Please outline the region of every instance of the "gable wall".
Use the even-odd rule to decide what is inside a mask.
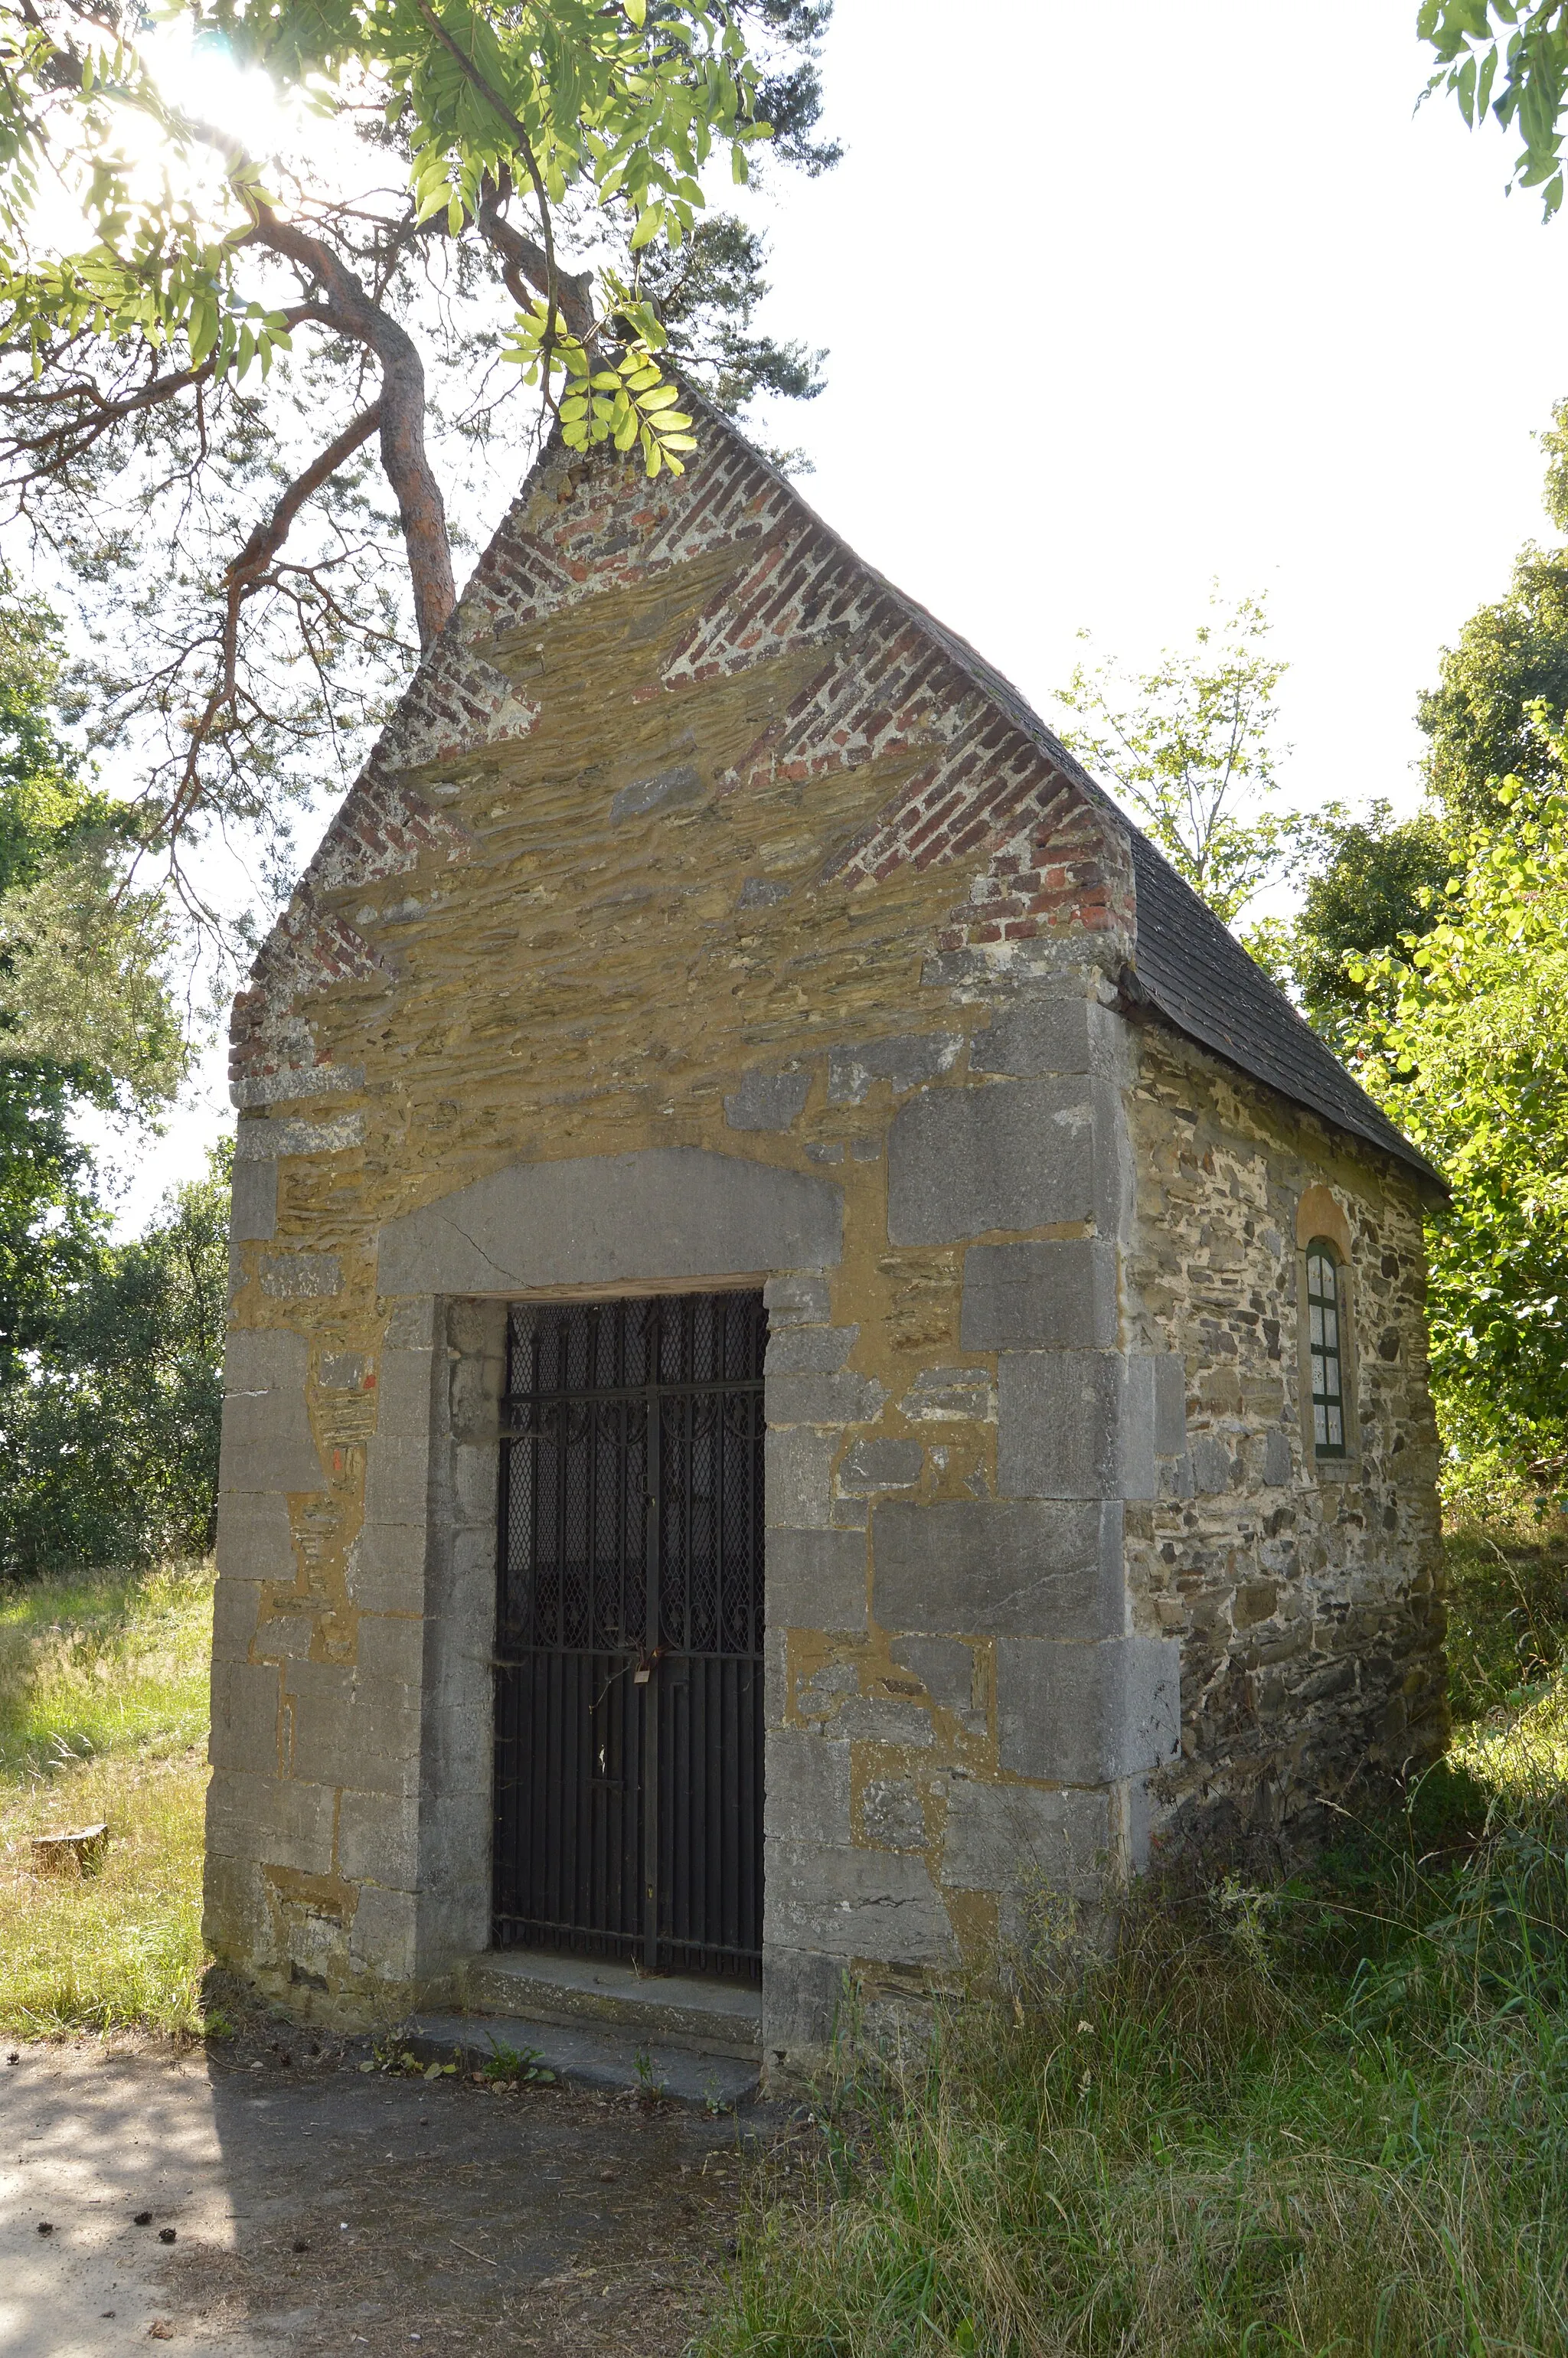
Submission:
[[[626,1290],[720,1275],[769,1275],[770,1998],[781,2053],[819,2040],[843,1970],[904,1987],[994,1940],[1020,1868],[1087,1892],[1127,1848],[1127,1682],[1166,1661],[1168,1646],[1127,1649],[1116,1481],[1056,1472],[1045,1510],[1018,1439],[1045,1410],[1006,1384],[1011,1345],[1044,1339],[1003,1309],[978,1242],[1036,1252],[1033,1283],[1082,1297],[1083,1338],[1102,1350],[1106,1270],[1082,1252],[1121,1217],[1121,1124],[1101,1001],[1129,940],[1126,842],[765,474],[720,449],[686,485],[653,492],[629,471],[547,468],[481,568],[451,630],[319,854],[235,1010],[235,1283],[222,1491],[208,1927],[215,1946],[293,2003],[353,2012],[382,1986],[433,1986],[486,1937],[488,1679],[501,1331],[497,1297],[568,1282]],[[1057,1622],[1093,1671],[1054,1753],[1030,1734]],[[1041,1631],[1009,1600],[1020,1542],[1048,1522]],[[873,1566],[877,1516],[907,1505],[932,1522],[888,1528],[881,1600]],[[627,1182],[632,1213],[587,1227],[580,1207]],[[722,1231],[735,1266],[703,1256]]]

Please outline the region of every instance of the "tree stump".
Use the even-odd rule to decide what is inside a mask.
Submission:
[[[97,1872],[103,1864],[109,1839],[107,1824],[101,1824],[36,1836],[30,1841],[34,1874],[87,1876]]]

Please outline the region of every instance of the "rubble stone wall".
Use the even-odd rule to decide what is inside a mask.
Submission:
[[[1138,1081],[1129,1101],[1138,1197],[1126,1264],[1139,1327],[1184,1355],[1187,1450],[1130,1531],[1128,1561],[1135,1627],[1175,1638],[1183,1652],[1181,1759],[1155,1779],[1155,1817],[1168,1835],[1264,1841],[1309,1828],[1316,1808],[1433,1758],[1446,1736],[1436,1433],[1427,1384],[1422,1201],[1407,1172],[1282,1102],[1162,1026],[1140,1027]],[[1324,1235],[1341,1256],[1349,1444],[1343,1460],[1314,1455],[1305,1353],[1305,1247]]]

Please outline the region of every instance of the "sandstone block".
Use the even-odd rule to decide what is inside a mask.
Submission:
[[[373,1447],[402,1438],[424,1440],[430,1432],[432,1418],[432,1381],[437,1355],[428,1348],[385,1349],[381,1356],[376,1391],[376,1428]]]
[[[361,1616],[357,1627],[356,1666],[359,1676],[358,1693],[363,1696],[380,1681],[392,1681],[406,1688],[418,1689],[422,1680],[427,1624],[422,1618],[366,1613]]]
[[[342,1291],[341,1264],[336,1255],[307,1251],[288,1251],[263,1255],[258,1265],[262,1293],[275,1299],[318,1299],[334,1297]]]
[[[1146,1771],[1174,1754],[1180,1733],[1180,1650],[1176,1641],[1123,1637],[1087,1646],[1033,1639],[1005,1639],[997,1649],[997,1706],[1000,1764],[1005,1773],[1071,1785],[1098,1785]]]
[[[957,1963],[957,1952],[946,1912],[924,1858],[876,1850],[768,1840],[764,1844],[764,1938],[766,1944],[816,1952],[847,1960],[855,1957],[940,1967]]]
[[[920,1703],[855,1693],[845,1695],[827,1723],[834,1736],[843,1738],[888,1746],[902,1749],[927,1749],[934,1744],[935,1733],[930,1714]]]
[[[830,1315],[830,1297],[827,1281],[818,1273],[796,1271],[771,1277],[763,1286],[763,1303],[769,1314],[770,1335],[783,1325],[826,1324]]]
[[[894,1639],[890,1649],[892,1660],[919,1680],[935,1704],[941,1708],[967,1712],[973,1706],[974,1650],[960,1641],[945,1638],[904,1637]]]
[[[231,1334],[225,1352],[225,1388],[219,1489],[311,1493],[323,1487],[322,1474],[304,1399],[308,1349],[304,1336],[286,1330],[258,1330]]]
[[[901,1036],[853,1046],[837,1047],[830,1052],[827,1089],[829,1104],[860,1104],[865,1100],[874,1081],[886,1078],[896,1094],[927,1085],[952,1069],[964,1043],[960,1034],[931,1033]]]
[[[297,1101],[322,1096],[351,1093],[363,1088],[365,1076],[362,1065],[304,1063],[286,1066],[275,1072],[247,1077],[231,1085],[232,1100],[242,1110],[255,1110],[281,1102]]]
[[[784,2081],[807,2077],[818,2068],[829,2051],[849,1993],[842,1960],[814,1949],[764,1945],[762,2046],[767,2071]]]
[[[1230,1437],[1220,1433],[1206,1433],[1195,1436],[1190,1451],[1195,1489],[1200,1494],[1221,1495],[1237,1487],[1238,1468]]]
[[[336,1797],[330,1790],[292,1778],[216,1770],[209,1794],[207,1822],[209,1844],[217,1851],[253,1857],[263,1866],[280,1866],[309,1874],[330,1874],[333,1862],[333,1830]]]
[[[888,1233],[892,1245],[938,1245],[979,1237],[991,1230],[1024,1230],[1091,1219],[1096,1209],[1092,1108],[1087,1087],[1074,1080],[1041,1078],[932,1089],[904,1104],[893,1120],[888,1144]]]
[[[241,1581],[292,1581],[296,1570],[287,1499],[281,1492],[232,1490],[219,1494],[217,1516],[217,1558],[221,1578],[231,1575]]]
[[[768,1375],[765,1389],[765,1413],[769,1427],[805,1424],[825,1426],[865,1422],[876,1418],[887,1396],[884,1389],[872,1379],[846,1371],[835,1374]]]
[[[219,1959],[239,1964],[243,1969],[265,1968],[273,1960],[270,1920],[260,1872],[253,1857],[220,1851],[209,1845],[204,1862],[202,1939]]]
[[[386,1681],[373,1687],[355,1683],[352,1671],[341,1665],[293,1661],[288,1671],[292,1697],[294,1775],[307,1781],[381,1793],[416,1793],[419,1781],[419,1714],[417,1691]]]
[[[350,1550],[347,1571],[350,1598],[362,1609],[373,1612],[420,1612],[425,1598],[427,1533],[423,1520],[416,1522],[367,1522]]]
[[[221,1574],[214,1590],[212,1653],[214,1661],[245,1661],[259,1623],[263,1588],[261,1582],[242,1579],[232,1574]]]
[[[363,1115],[354,1112],[319,1121],[253,1118],[242,1120],[237,1126],[235,1154],[237,1163],[255,1159],[276,1159],[341,1152],[362,1143],[364,1133]]]
[[[917,1441],[892,1436],[865,1439],[852,1444],[840,1464],[836,1479],[841,1494],[868,1497],[882,1490],[912,1487],[919,1482],[924,1464],[924,1450]]]
[[[926,1824],[919,1790],[910,1779],[902,1778],[871,1779],[862,1790],[860,1810],[865,1840],[871,1847],[903,1853],[923,1851],[926,1844]]]
[[[1184,1453],[1186,1444],[1185,1420],[1185,1364],[1181,1352],[1165,1352],[1152,1355],[1154,1387],[1154,1450],[1159,1457],[1179,1457]]]
[[[214,1768],[276,1776],[278,1766],[279,1675],[276,1668],[240,1661],[214,1661],[211,1682],[212,1708],[209,1757]]]
[[[427,1516],[431,1468],[428,1441],[416,1436],[384,1435],[377,1433],[367,1453],[364,1509],[367,1522],[395,1523],[423,1523]]]
[[[1095,1898],[1103,1887],[1112,1860],[1108,1794],[1078,1789],[1053,1791],[1015,1784],[990,1784],[962,1777],[951,1779],[939,1877],[943,1886],[1005,1894],[1031,1882],[1084,1898]]]
[[[417,1900],[413,1893],[367,1883],[361,1887],[350,1932],[350,1954],[354,1968],[383,1981],[406,1984],[415,1977],[417,1952]]]
[[[496,1293],[553,1284],[621,1284],[832,1265],[841,1257],[842,1195],[836,1184],[739,1156],[684,1147],[510,1165],[424,1207],[387,1222],[380,1232],[378,1282],[383,1293],[418,1296]]]
[[[773,1727],[764,1738],[768,1831],[784,1842],[848,1844],[850,1837],[850,1769],[849,1743],[811,1730]]]
[[[275,1161],[243,1161],[236,1159],[232,1171],[230,1233],[232,1240],[270,1240],[276,1233],[277,1190],[277,1167]]]
[[[889,1630],[951,1636],[1051,1635],[1087,1641],[1121,1631],[1127,1612],[1119,1503],[1092,1501],[1061,1502],[976,1499],[919,1504],[891,1500],[872,1514],[873,1608],[878,1623]]]
[[[970,1246],[964,1261],[960,1341],[965,1349],[1110,1350],[1118,1340],[1117,1255],[1114,1246],[1104,1240],[1062,1239],[997,1246]]]
[[[1148,1499],[1158,1495],[1154,1453],[1154,1364],[1148,1356],[1073,1351],[1005,1352],[999,1359],[998,1488],[1004,1497],[1073,1499],[1105,1498]]]
[[[807,1070],[776,1073],[751,1072],[744,1075],[737,1090],[723,1099],[727,1125],[737,1131],[788,1131],[803,1112],[811,1091],[811,1073]]]
[[[765,1513],[770,1532],[778,1528],[823,1529],[831,1524],[831,1492],[832,1437],[806,1425],[777,1430],[768,1429],[764,1444]]]
[[[970,1049],[970,1070],[1017,1076],[1112,1074],[1121,1024],[1115,1013],[1080,993],[1043,989],[997,1009],[989,1026],[974,1033]]]
[[[842,1369],[860,1336],[860,1326],[854,1325],[844,1326],[785,1326],[769,1335],[763,1370],[768,1377],[788,1374],[834,1374]]]
[[[350,1790],[342,1792],[339,1804],[339,1869],[347,1879],[412,1890],[418,1877],[419,1804],[415,1797]]]
[[[770,1628],[798,1628],[846,1632],[864,1630],[867,1612],[867,1550],[864,1533],[852,1531],[769,1529],[765,1544],[766,1617]]]

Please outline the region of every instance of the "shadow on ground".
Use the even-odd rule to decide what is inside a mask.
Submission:
[[[286,2032],[267,2050],[110,2053],[96,2046],[24,2046],[0,2071],[0,2350],[6,2358],[116,2358],[153,2338],[183,2341],[224,2358],[408,2358],[438,2349],[674,2356],[693,2331],[719,2282],[734,2233],[748,2136],[777,2125],[762,2113],[740,2120],[549,2087],[500,2095],[451,2078],[434,2082],[361,2073],[355,2058]]]

